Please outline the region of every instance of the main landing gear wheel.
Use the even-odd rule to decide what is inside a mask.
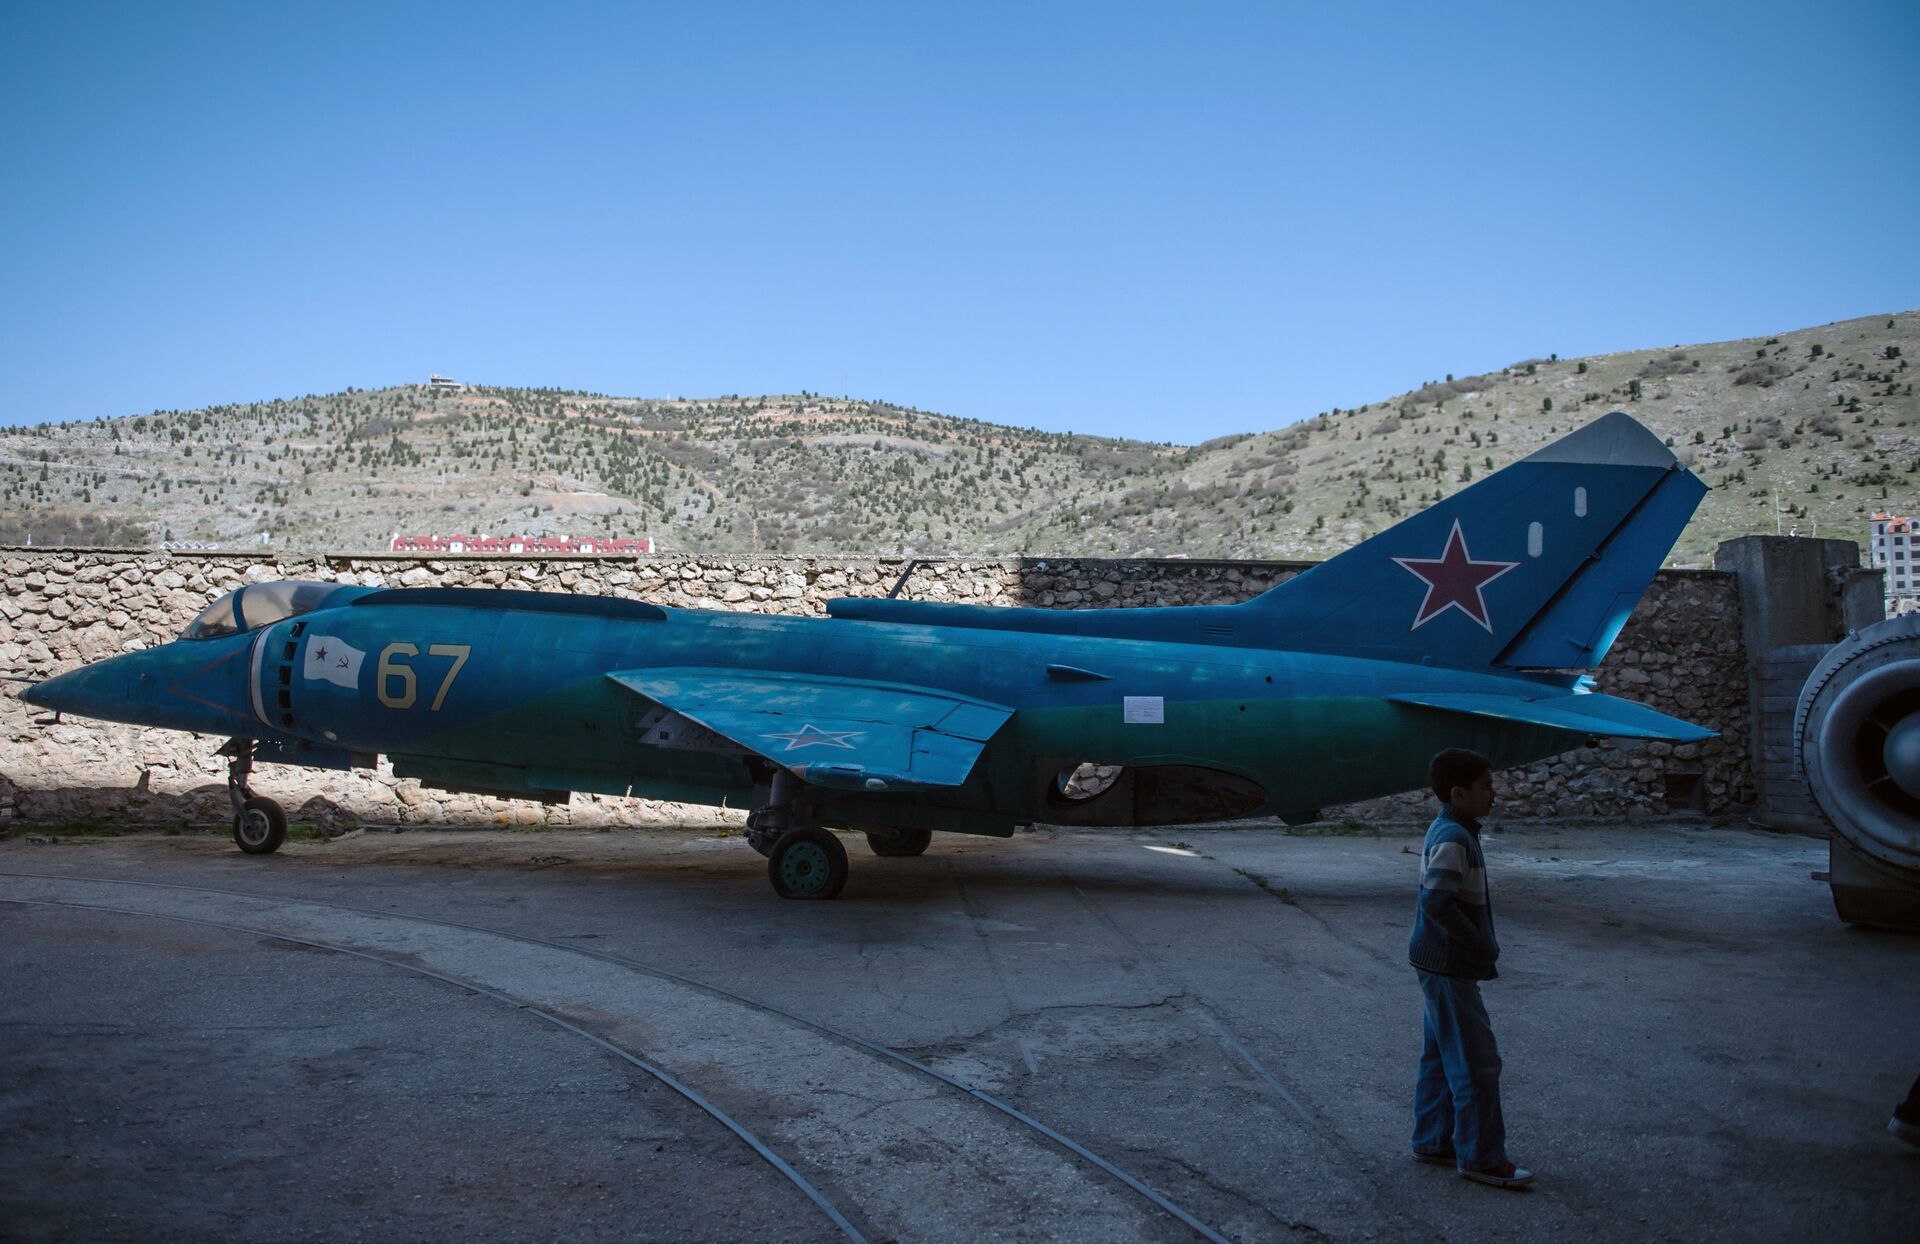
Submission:
[[[768,856],[768,873],[775,891],[784,899],[832,899],[842,891],[848,874],[848,859],[844,848],[833,834],[821,828],[805,827],[788,831],[775,842]]]
[[[251,854],[266,854],[274,852],[285,842],[289,823],[284,809],[273,799],[261,796],[246,798],[242,810],[234,816],[232,832],[235,842],[243,852]]]
[[[931,841],[931,830],[907,830],[871,829],[864,831],[869,847],[875,855],[883,857],[912,857],[922,855],[928,848]]]

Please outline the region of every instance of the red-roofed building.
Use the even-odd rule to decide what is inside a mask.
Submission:
[[[554,536],[396,535],[390,540],[390,551],[395,553],[554,556],[648,556],[657,551],[651,538],[586,536],[582,537]]]

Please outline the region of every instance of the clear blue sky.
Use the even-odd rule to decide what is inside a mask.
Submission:
[[[9,1],[0,7],[0,423],[87,418],[421,380],[432,370],[475,381],[658,396],[810,390],[879,398],[987,420],[1181,442],[1261,428],[1539,354],[1570,355],[1744,336],[1920,306],[1920,7],[1912,3],[1227,5],[1203,4],[110,5]]]

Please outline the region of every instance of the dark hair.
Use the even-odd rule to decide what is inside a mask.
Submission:
[[[1491,773],[1491,763],[1487,758],[1469,749],[1454,748],[1442,751],[1433,757],[1430,766],[1430,780],[1434,793],[1443,803],[1450,802],[1452,789],[1469,786],[1483,773]]]

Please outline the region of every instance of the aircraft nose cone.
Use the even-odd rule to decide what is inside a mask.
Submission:
[[[98,716],[100,708],[124,700],[125,678],[123,670],[110,668],[111,662],[78,668],[30,686],[21,692],[19,698],[34,707],[83,716]]]
[[[257,728],[249,691],[248,656],[257,637],[249,632],[220,638],[187,640],[120,654],[46,680],[21,693],[27,704],[75,716],[200,733],[248,733]]]

